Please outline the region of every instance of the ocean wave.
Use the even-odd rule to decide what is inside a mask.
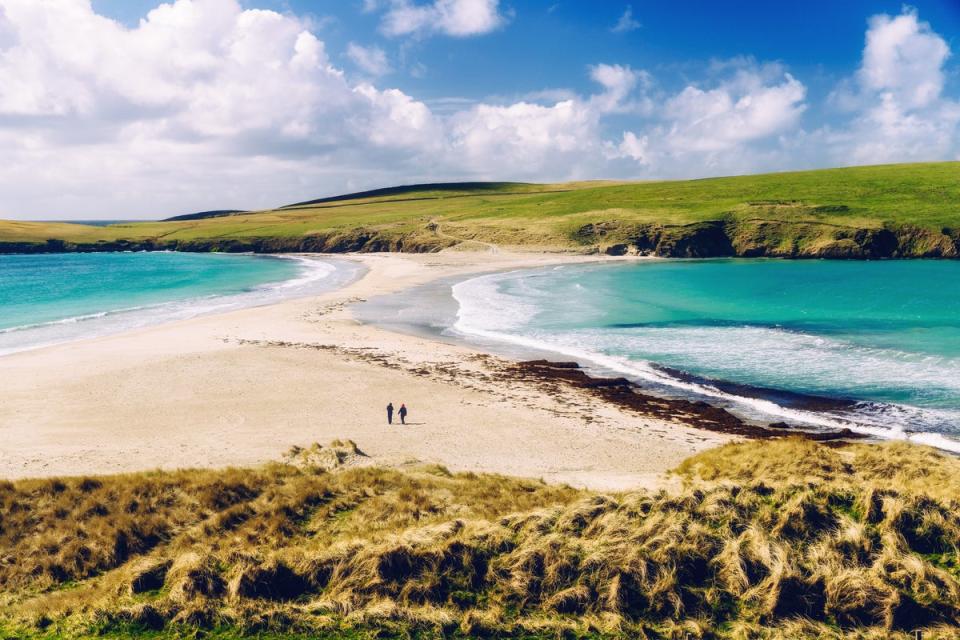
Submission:
[[[960,363],[954,358],[860,345],[839,339],[767,327],[731,326],[727,327],[639,328],[625,330],[591,330],[560,332],[548,337],[555,341],[591,346],[591,350],[609,353],[639,354],[680,369],[691,367],[712,377],[751,384],[762,379],[763,384],[808,393],[842,393],[892,402],[902,402],[908,393],[911,404],[940,406],[953,400],[960,410]]]
[[[328,278],[336,272],[337,268],[332,264],[307,257],[299,256],[280,256],[281,258],[294,260],[300,263],[304,268],[304,273],[299,277],[284,281],[274,285],[274,288],[287,289],[302,287]]]
[[[838,388],[871,390],[878,393],[907,387],[931,395],[933,401],[960,398],[960,363],[955,359],[852,344],[839,339],[767,326],[647,327],[595,328],[576,331],[550,331],[533,328],[534,320],[549,312],[543,302],[549,294],[519,271],[476,277],[453,285],[453,295],[460,306],[453,330],[462,336],[515,345],[532,351],[556,353],[632,379],[742,408],[748,416],[764,417],[824,428],[846,428],[879,438],[903,439],[960,452],[960,442],[942,432],[960,431],[960,410],[916,406],[893,402],[858,402],[843,412],[817,412],[787,407],[762,397],[749,397],[724,390],[707,382],[682,379],[653,364],[659,359],[638,359],[636,353],[661,353],[668,361],[679,356],[710,370],[711,377],[743,382],[736,377],[746,371],[762,377],[765,385],[812,393],[829,393]],[[808,385],[794,388],[799,377]],[[509,283],[510,293],[501,291],[502,284]]]

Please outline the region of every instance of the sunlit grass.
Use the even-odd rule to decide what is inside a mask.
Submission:
[[[355,465],[362,455],[348,442],[296,451],[284,462],[253,469],[205,470],[22,481],[0,487],[0,628],[18,637],[119,637],[136,632],[171,638],[201,632],[207,637],[467,637],[832,638],[906,638],[912,629],[925,628],[927,637],[952,638],[960,618],[960,510],[956,501],[960,462],[929,449],[908,445],[853,445],[835,449],[800,439],[731,445],[695,456],[678,470],[686,486],[677,494],[636,492],[605,495],[535,481],[484,474],[454,474],[437,465],[401,471]]]
[[[626,183],[586,182],[553,185],[501,184],[486,189],[462,190],[430,190],[339,201],[216,218],[175,222],[130,223],[101,227],[47,223],[0,222],[0,242],[42,242],[54,238],[73,243],[153,240],[163,243],[238,239],[291,239],[317,234],[346,233],[360,229],[379,234],[387,241],[405,240],[420,246],[446,246],[427,225],[441,223],[449,235],[511,245],[575,247],[587,242],[576,234],[586,224],[616,222],[605,242],[626,239],[637,225],[680,225],[721,220],[755,224],[773,222],[786,224],[790,240],[814,244],[819,236],[827,237],[834,228],[877,229],[887,225],[911,225],[939,232],[960,227],[960,162],[862,167],[684,181]],[[792,228],[807,224],[811,228],[797,235]]]

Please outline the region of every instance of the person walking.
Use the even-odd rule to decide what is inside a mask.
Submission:
[[[392,402],[387,405],[386,409],[387,413],[388,424],[392,424],[393,415],[394,411],[394,408]]]
[[[408,411],[405,405],[405,404],[402,403],[400,408],[399,411],[399,416],[401,420],[401,423],[405,425],[405,418],[407,415]]]

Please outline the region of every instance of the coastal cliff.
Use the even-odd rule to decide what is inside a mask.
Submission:
[[[848,168],[685,181],[643,182],[585,182],[554,184],[498,183],[458,183],[410,185],[318,199],[261,211],[211,211],[150,222],[131,222],[98,226],[45,222],[0,221],[0,253],[28,253],[155,250],[241,252],[431,252],[457,245],[472,249],[495,246],[536,251],[653,255],[667,257],[766,257],[855,259],[960,257],[960,162]]]
[[[611,255],[633,254],[688,258],[734,257],[824,258],[843,259],[919,258],[960,258],[960,231],[948,229],[939,231],[908,225],[890,225],[877,229],[840,227],[807,223],[788,223],[766,220],[718,220],[679,226],[642,225],[617,233],[625,240],[606,245],[604,252]],[[578,239],[603,241],[603,232],[597,237],[597,230],[602,225],[591,225],[578,231]]]
[[[0,242],[0,253],[24,253],[28,254],[47,253],[132,251],[150,251],[287,253],[405,252],[420,253],[434,252],[456,244],[455,240],[440,238],[421,239],[414,236],[394,236],[373,230],[361,228],[347,231],[336,230],[324,233],[313,233],[299,237],[202,238],[187,240],[165,240],[161,238],[149,238],[141,240],[128,240],[124,239],[89,242],[71,242],[58,239],[50,239],[45,242]]]
[[[614,220],[586,224],[570,235],[570,249],[591,253],[647,255],[680,258],[755,257],[856,259],[912,258],[960,258],[960,229],[927,229],[911,225],[887,225],[876,229],[765,220],[722,219],[683,225],[627,224]],[[422,229],[406,230],[359,228],[309,233],[298,237],[215,237],[184,240],[159,238],[102,240],[87,242],[73,242],[52,238],[45,241],[0,242],[0,253],[43,253],[165,250],[195,252],[309,253],[386,252],[426,253],[438,251],[455,245],[483,240],[484,234],[472,234],[473,238],[463,240],[447,235],[440,235],[435,227],[426,224]]]

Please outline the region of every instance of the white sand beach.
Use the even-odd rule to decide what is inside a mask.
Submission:
[[[687,456],[730,440],[729,436],[636,416],[573,389],[559,397],[533,385],[497,379],[498,360],[463,347],[361,324],[353,318],[347,304],[448,276],[490,270],[599,259],[584,256],[453,251],[420,255],[370,254],[349,256],[370,269],[360,280],[332,293],[178,322],[0,357],[0,478],[113,473],[165,468],[253,465],[280,458],[291,446],[351,438],[377,464],[439,463],[454,471],[488,471],[606,490],[664,486],[666,472]],[[388,402],[409,406],[408,426],[387,426],[384,408]]]

